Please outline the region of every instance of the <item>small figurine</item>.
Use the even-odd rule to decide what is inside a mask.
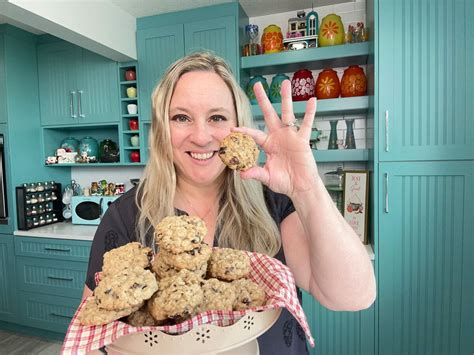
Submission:
[[[105,192],[107,188],[107,181],[104,179],[99,181],[99,189],[98,194],[100,195],[104,195]]]
[[[97,182],[92,182],[91,184],[90,193],[92,196],[97,195],[99,195],[99,187]]]
[[[114,183],[108,183],[108,184],[103,194],[105,196],[111,196],[115,195],[115,193],[116,187]]]
[[[295,18],[290,18],[288,21],[288,27],[287,38],[292,38],[305,36],[307,35],[306,28],[306,19],[305,12],[306,11],[302,10],[297,12],[297,17]]]

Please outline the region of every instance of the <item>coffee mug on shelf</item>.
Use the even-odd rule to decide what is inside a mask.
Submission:
[[[127,107],[128,114],[137,114],[138,110],[138,106],[135,104],[128,104]]]
[[[135,98],[137,95],[137,91],[135,87],[128,87],[126,90],[127,97],[130,98]]]

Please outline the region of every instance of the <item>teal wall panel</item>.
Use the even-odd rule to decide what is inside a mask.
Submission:
[[[474,162],[444,162],[440,163],[424,162],[402,163],[381,163],[381,187],[385,184],[388,198],[388,212],[380,212],[380,228],[378,242],[378,284],[379,354],[471,354],[474,347],[472,332],[474,318],[472,296],[474,273],[472,253],[474,249],[472,217],[474,186]],[[386,201],[382,200],[379,205],[385,206]],[[386,173],[389,181],[384,181]]]
[[[472,96],[472,82],[474,81],[472,40],[470,34],[474,32],[472,0],[436,0],[430,1],[394,0],[379,0],[379,37],[380,109],[379,115],[382,138],[380,144],[380,157],[383,161],[428,159],[441,160],[474,158],[474,100]],[[385,110],[389,117],[388,152],[386,151],[385,126]]]
[[[11,235],[0,234],[0,320],[5,321],[15,321],[16,317],[16,309],[15,296],[16,292],[15,277],[14,249],[13,244],[13,236]]]

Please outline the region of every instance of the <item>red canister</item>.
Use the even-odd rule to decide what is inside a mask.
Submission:
[[[322,71],[318,76],[316,83],[316,97],[319,99],[326,99],[335,98],[339,97],[340,93],[340,83],[337,74],[333,69],[327,68]]]
[[[367,80],[364,72],[362,68],[355,65],[347,68],[344,72],[341,82],[341,96],[344,97],[362,96],[366,95],[367,89]]]
[[[308,100],[312,97],[314,97],[315,87],[315,82],[311,71],[306,69],[301,69],[294,73],[293,77],[291,81],[292,91],[292,97],[293,101],[304,101]]]

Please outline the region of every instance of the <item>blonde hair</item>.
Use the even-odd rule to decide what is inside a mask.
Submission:
[[[207,71],[217,73],[227,85],[233,96],[238,126],[252,127],[252,119],[248,99],[236,81],[228,64],[219,57],[207,52],[199,52],[187,56],[177,61],[169,67],[152,94],[152,119],[149,137],[149,159],[137,191],[136,200],[139,211],[136,227],[137,235],[142,244],[154,247],[152,237],[153,227],[166,216],[175,215],[175,210],[173,205],[177,181],[173,160],[169,121],[169,106],[176,84],[181,76],[191,71]],[[264,197],[262,184],[255,180],[242,180],[235,171],[226,168],[216,228],[219,232],[218,246],[259,252],[273,256],[279,251],[281,244],[278,227],[269,212]]]

